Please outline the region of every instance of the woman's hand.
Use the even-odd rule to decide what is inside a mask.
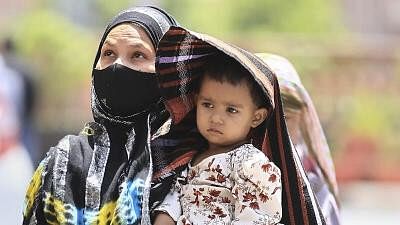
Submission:
[[[175,221],[166,213],[162,212],[160,212],[156,215],[153,225],[175,225]]]

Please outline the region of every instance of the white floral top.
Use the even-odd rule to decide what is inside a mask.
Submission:
[[[188,168],[184,171],[173,189],[167,196],[164,201],[157,210],[166,212],[176,221],[178,225],[197,224],[216,224],[220,225],[227,224],[238,224],[242,225],[249,224],[278,224],[281,218],[281,182],[280,169],[273,163],[259,150],[250,144],[245,144],[227,153],[216,154],[205,159],[193,167],[189,164]]]

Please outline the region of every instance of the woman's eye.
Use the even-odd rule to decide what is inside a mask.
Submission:
[[[234,114],[232,113],[238,113],[238,110],[232,107],[228,107],[227,110],[227,112]]]
[[[103,52],[103,56],[109,57],[114,55],[114,52],[111,50],[106,50]]]
[[[212,104],[207,102],[205,102],[201,103],[202,106],[206,108],[213,108],[213,105]]]
[[[133,54],[133,58],[137,59],[138,58],[145,58],[145,55],[141,52],[136,52]]]

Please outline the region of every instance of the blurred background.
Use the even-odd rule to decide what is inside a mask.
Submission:
[[[205,0],[201,1],[155,0],[142,1],[124,0],[115,1],[97,0],[0,0],[0,33],[1,53],[5,66],[20,77],[11,81],[0,74],[0,83],[14,96],[19,95],[15,109],[0,98],[1,134],[17,129],[22,136],[21,146],[27,148],[30,162],[35,168],[50,146],[54,146],[60,138],[67,134],[77,134],[86,122],[92,120],[90,106],[90,73],[99,40],[107,22],[119,11],[130,6],[149,4],[161,6],[173,15],[183,26],[196,31],[210,34],[254,52],[268,52],[286,57],[293,63],[313,100],[329,143],[335,164],[342,202],[341,209],[343,224],[398,224],[400,217],[400,50],[400,0],[300,0],[284,1],[262,0]],[[7,175],[7,180],[20,170],[25,170],[31,177],[31,171],[13,165]],[[4,120],[5,108],[19,117]],[[0,149],[0,170],[5,163]],[[3,145],[7,144],[4,140],[0,137]]]

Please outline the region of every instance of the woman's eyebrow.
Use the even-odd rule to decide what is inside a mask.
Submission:
[[[130,43],[128,46],[135,48],[143,49],[147,49],[146,46],[141,43]]]
[[[107,45],[109,46],[113,46],[116,44],[114,43],[108,39],[104,41],[103,46]]]

